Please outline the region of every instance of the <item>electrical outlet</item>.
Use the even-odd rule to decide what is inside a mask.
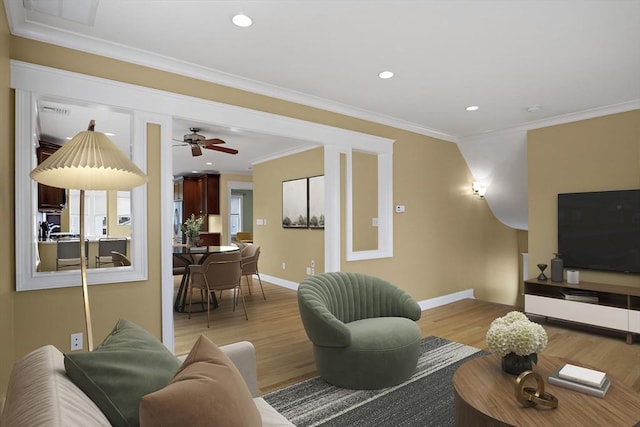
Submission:
[[[73,333],[75,334],[71,334],[71,338],[70,345],[71,351],[82,350],[83,348],[83,333]]]
[[[282,262],[282,269],[285,270],[286,268],[286,263],[284,262]]]
[[[374,227],[378,227],[378,219],[377,217],[373,217],[372,220],[372,226]]]
[[[313,268],[315,268],[315,261],[313,260],[311,260],[311,262],[310,266]]]
[[[306,274],[308,275],[312,275],[312,269],[311,267],[307,267],[306,270]]]

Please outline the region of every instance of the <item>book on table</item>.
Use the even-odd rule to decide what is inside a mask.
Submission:
[[[563,379],[580,383],[597,388],[602,386],[606,378],[606,374],[603,372],[583,367],[570,364],[566,364],[559,370],[559,377]]]
[[[611,380],[605,376],[600,386],[596,386],[588,385],[582,382],[574,381],[560,376],[560,373],[563,367],[559,367],[553,372],[551,374],[548,379],[549,384],[560,386],[569,389],[591,395],[602,398],[605,396],[611,384]]]

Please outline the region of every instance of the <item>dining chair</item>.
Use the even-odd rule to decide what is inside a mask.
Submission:
[[[56,250],[57,254],[56,259],[56,270],[61,270],[69,268],[75,269],[80,268],[81,263],[80,246],[80,241],[76,239],[62,239],[57,241],[56,246]],[[88,240],[85,240],[85,263],[88,263]]]
[[[242,273],[240,252],[230,252],[226,253],[216,253],[210,254],[202,264],[195,264],[189,266],[190,273],[189,278],[189,301],[188,318],[191,319],[192,295],[194,290],[199,288],[201,295],[201,302],[204,303],[206,294],[207,314],[207,327],[210,328],[210,308],[214,292],[228,289],[234,291],[234,300],[238,299],[242,300],[245,317],[248,321],[247,311],[244,298],[240,284],[241,284]],[[234,302],[232,305],[234,312],[236,304]]]
[[[99,238],[98,241],[98,253],[95,257],[96,263],[96,267],[99,268],[105,264],[112,264],[111,252],[114,251],[118,252],[126,256],[127,250],[127,238]]]
[[[131,262],[126,255],[116,251],[111,251],[111,257],[112,263],[114,267],[131,266]]]
[[[264,300],[266,299],[258,268],[258,261],[260,253],[260,246],[251,244],[245,247],[241,252],[241,256],[242,276],[246,277],[247,287],[250,295],[252,294],[251,287],[252,282],[250,279],[253,275],[257,275]]]

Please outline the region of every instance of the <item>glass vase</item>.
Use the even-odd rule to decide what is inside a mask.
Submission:
[[[510,353],[502,358],[502,370],[507,373],[517,376],[523,372],[528,370],[532,370],[532,363],[537,359],[536,354],[532,354],[524,356],[521,356],[514,353]]]

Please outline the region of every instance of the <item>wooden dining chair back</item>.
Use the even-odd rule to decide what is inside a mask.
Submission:
[[[254,274],[258,277],[264,301],[266,299],[258,268],[258,261],[260,253],[260,246],[251,244],[253,245],[248,245],[241,251],[242,267],[242,274],[246,279],[247,287],[250,295],[252,294],[251,287],[251,279]]]
[[[210,308],[214,292],[228,289],[234,291],[234,299],[237,298],[242,301],[245,317],[248,320],[247,312],[243,294],[240,285],[242,276],[241,259],[240,251],[235,252],[210,254],[203,263],[189,266],[190,271],[189,302],[189,318],[191,318],[192,298],[193,290],[200,289],[202,299],[207,303],[207,327],[210,327]],[[234,312],[236,304],[232,304]]]

